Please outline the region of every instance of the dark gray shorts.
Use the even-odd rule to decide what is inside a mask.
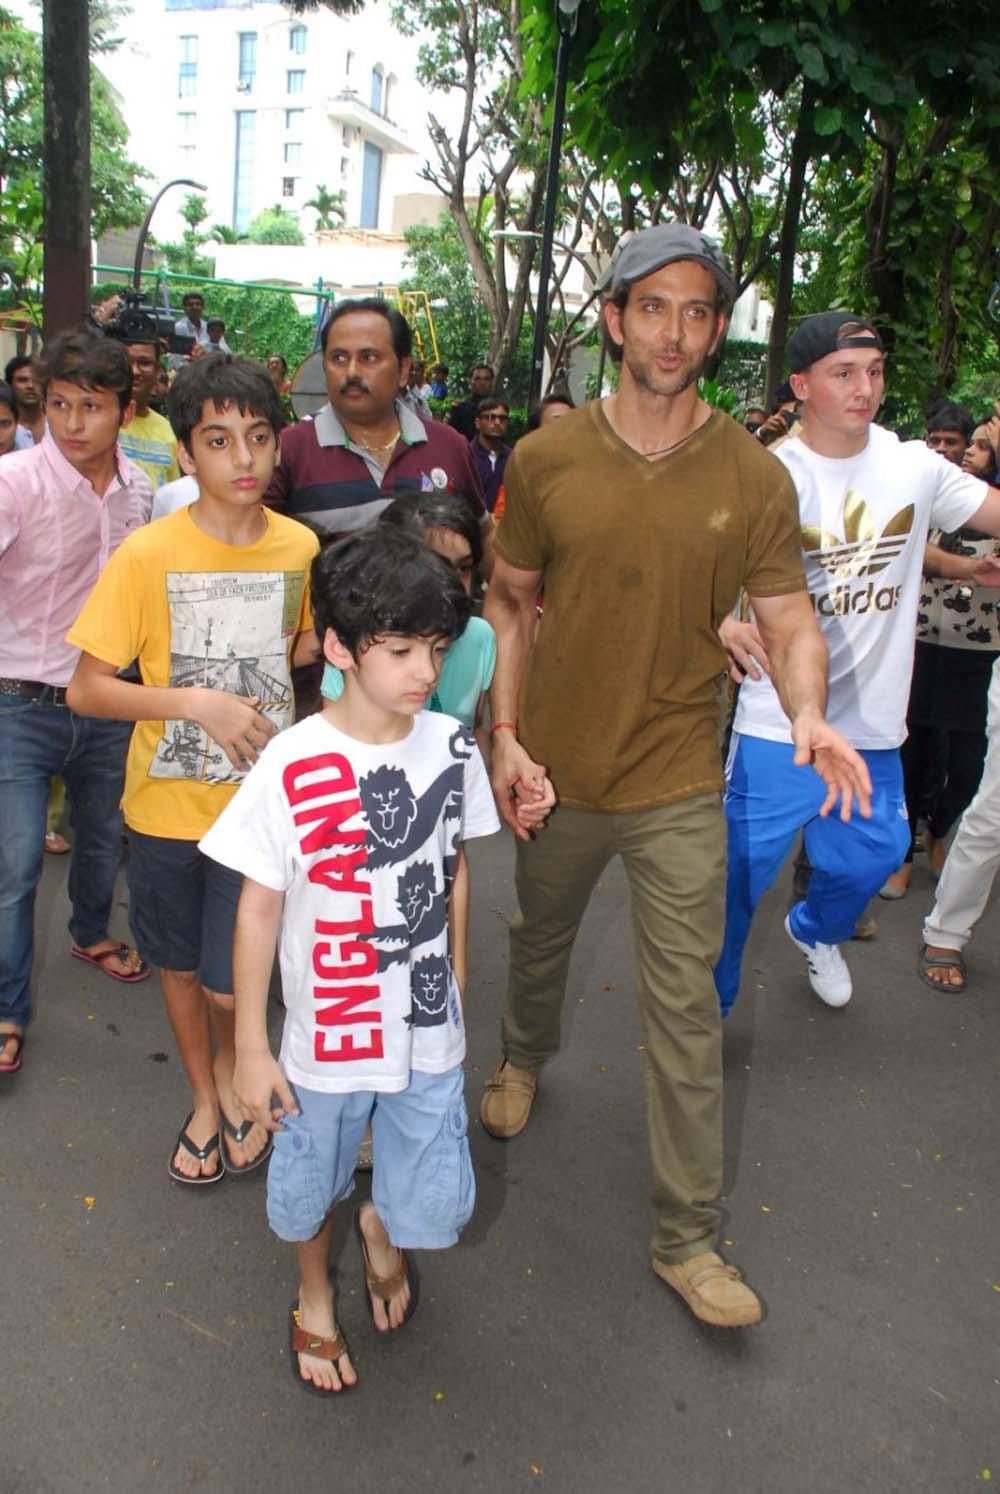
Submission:
[[[244,877],[201,853],[197,842],[150,836],[128,829],[129,854],[127,871],[130,905],[130,922],[136,946],[145,961],[171,971],[196,971],[201,984],[216,993],[228,995],[233,993],[232,952],[236,910]]]

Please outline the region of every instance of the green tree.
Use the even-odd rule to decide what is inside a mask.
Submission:
[[[200,253],[200,248],[206,237],[201,228],[208,215],[207,200],[202,194],[190,193],[185,198],[180,209],[181,216],[187,225],[179,242],[165,243],[159,246],[169,269],[176,273],[196,275],[211,273],[212,262]]]
[[[43,82],[41,40],[8,11],[0,7],[0,271],[7,300],[19,301],[40,275],[43,204],[39,166],[43,156]],[[110,229],[136,226],[142,219],[147,204],[142,185],[150,174],[127,156],[128,130],[113,100],[111,89],[96,68],[91,67],[91,205],[93,238],[98,238]]]
[[[246,235],[228,224],[218,223],[213,225],[208,235],[208,239],[212,242],[227,245],[236,244],[246,241]]]
[[[822,166],[848,177],[869,169],[868,142],[875,137],[901,138],[914,108],[924,106],[933,120],[959,122],[979,111],[995,130],[999,122],[1000,52],[991,0],[971,0],[961,7],[942,6],[935,0],[886,0],[879,5],[863,0],[702,0],[696,6],[676,0],[603,0],[601,6],[581,8],[578,73],[570,98],[570,127],[577,144],[591,159],[604,161],[612,178],[657,193],[687,158],[734,162],[752,142],[761,100],[777,101],[784,111],[782,199],[772,277],[775,306],[768,374],[770,388],[780,375],[799,266],[800,237],[812,179]],[[530,56],[527,85],[538,87],[550,73],[555,44],[553,15],[543,0],[529,0],[525,26]],[[876,217],[886,231],[879,242],[892,247],[892,161]]]
[[[452,388],[460,391],[462,378],[477,362],[488,361],[490,329],[489,318],[460,235],[450,215],[443,213],[436,226],[413,226],[403,231],[407,246],[405,265],[409,272],[399,288],[423,291],[431,303],[441,360],[449,367]],[[498,381],[506,397],[516,406],[526,400],[530,381],[531,323],[524,317],[520,336],[505,367],[498,371]]]
[[[304,236],[295,217],[288,212],[281,205],[277,204],[261,212],[251,221],[248,227],[247,237],[250,242],[261,244],[300,245],[304,243]]]
[[[436,227],[416,226],[403,230],[407,246],[405,262],[407,276],[400,289],[424,291],[433,304],[432,311],[441,358],[457,376],[485,358],[489,343],[489,321],[461,239],[450,216],[443,213]]]
[[[427,119],[435,156],[422,173],[443,195],[470,266],[489,325],[488,345],[483,351],[504,383],[515,362],[529,302],[529,283],[536,245],[534,239],[506,240],[492,237],[513,230],[534,234],[540,226],[545,166],[544,94],[526,90],[519,0],[393,0],[392,21],[403,34],[421,37],[418,76],[429,92],[450,95],[458,106],[458,123],[451,128],[433,111]]]
[[[796,311],[818,309],[822,305],[842,304],[871,315],[893,340],[888,409],[895,420],[918,427],[925,403],[958,385],[974,388],[985,373],[995,378],[998,337],[985,309],[1000,266],[998,251],[1000,166],[976,115],[961,123],[936,119],[922,102],[910,111],[902,129],[879,125],[867,143],[864,171],[844,178],[823,167],[817,172],[801,242],[805,252],[795,300]]]
[[[329,230],[345,220],[345,193],[342,189],[330,193],[324,184],[318,184],[315,190],[315,197],[304,202],[304,208],[314,208],[318,214],[315,226],[317,230]]]

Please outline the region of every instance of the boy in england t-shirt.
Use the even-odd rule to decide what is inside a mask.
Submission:
[[[403,1326],[416,1306],[417,1278],[408,1250],[452,1245],[472,1211],[474,1193],[461,1068],[465,1047],[462,996],[452,966],[451,892],[462,842],[500,827],[485,771],[472,735],[454,719],[424,711],[448,648],[469,619],[470,602],[452,569],[414,536],[381,525],[320,553],[312,575],[314,617],[326,658],[344,672],[343,696],[272,741],[232,802],[202,841],[204,853],[244,875],[235,939],[237,1095],[245,1113],[277,1133],[268,1182],[268,1219],[278,1236],[296,1244],[302,1284],[289,1324],[292,1370],[303,1387],[327,1396],[357,1382],[346,1344],[336,1324],[328,1268],[333,1206],[350,1196],[359,1142],[370,1119],[374,1140],[372,1200],[355,1215],[373,1324],[380,1333]],[[286,1016],[279,1062],[270,1053],[266,1028],[267,987],[278,930]]]

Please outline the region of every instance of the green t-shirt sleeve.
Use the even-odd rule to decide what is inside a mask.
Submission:
[[[772,458],[775,471],[762,474],[758,500],[749,531],[744,588],[750,596],[778,596],[806,589],[803,561],[798,500],[792,479],[780,462]]]
[[[505,508],[494,543],[495,550],[508,564],[518,569],[532,571],[544,569],[548,557],[541,516],[539,494],[532,486],[522,452],[516,447],[507,464],[504,475],[505,491]]]

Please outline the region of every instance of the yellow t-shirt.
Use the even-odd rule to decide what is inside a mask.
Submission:
[[[161,415],[151,409],[141,416],[137,415],[119,432],[119,442],[126,455],[147,474],[155,491],[164,484],[180,477],[177,450],[178,444],[169,422]]]
[[[265,509],[266,534],[255,544],[234,548],[199,530],[191,509],[184,508],[132,534],[112,556],[67,638],[69,642],[120,670],[137,659],[144,684],[153,687],[206,686],[260,699],[262,711],[280,731],[293,717],[290,655],[296,635],[313,626],[309,598],[309,567],[319,545],[314,535],[298,522]],[[195,722],[151,720],[136,723],[128,755],[123,803],[126,824],[142,833],[170,839],[198,840],[237,791],[244,774],[233,767],[223,750]]]

